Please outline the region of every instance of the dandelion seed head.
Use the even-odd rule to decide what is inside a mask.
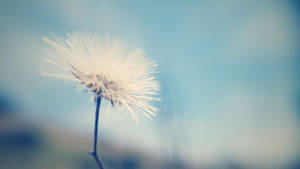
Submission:
[[[77,86],[84,88],[85,91],[94,93],[95,98],[101,97],[109,101],[113,107],[117,105],[121,108],[129,112],[136,121],[138,121],[137,113],[142,113],[149,118],[156,115],[159,109],[151,105],[152,101],[160,100],[157,96],[159,93],[160,87],[155,75],[157,72],[157,64],[152,60],[146,58],[143,50],[139,48],[134,48],[127,44],[123,43],[117,39],[111,39],[107,34],[103,39],[92,33],[86,33],[74,32],[67,35],[67,39],[53,35],[49,38],[44,39],[51,47],[51,49],[46,57],[46,61],[55,66],[55,70],[48,68],[41,68],[40,73],[45,76],[60,78],[77,82]]]

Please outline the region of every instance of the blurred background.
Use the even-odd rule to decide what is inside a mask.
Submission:
[[[100,141],[99,152],[106,169],[300,169],[300,47],[300,1],[229,0],[225,1],[148,1],[45,0],[0,0],[0,165],[0,169],[97,169],[96,162],[86,153],[92,149],[95,104],[90,100],[91,95],[83,94],[74,90],[74,83],[57,79],[41,77],[38,72],[38,68],[46,64],[44,50],[48,45],[41,39],[52,33],[65,37],[67,32],[78,30],[94,32],[102,36],[106,33],[137,45],[144,48],[148,56],[156,60],[160,67],[159,77],[162,88],[161,95],[162,101],[156,105],[161,109],[160,114],[151,121],[142,116],[140,124],[136,124],[129,114],[114,112],[106,112],[105,102],[100,113]]]

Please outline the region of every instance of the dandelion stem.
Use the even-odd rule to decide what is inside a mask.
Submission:
[[[104,169],[100,159],[99,158],[97,151],[97,147],[98,133],[98,125],[99,113],[101,101],[101,97],[97,97],[96,103],[95,120],[94,134],[94,138],[93,151],[88,153],[93,156],[95,160],[96,161],[99,168],[100,169]]]

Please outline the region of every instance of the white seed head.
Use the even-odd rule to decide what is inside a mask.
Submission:
[[[83,87],[86,91],[93,92],[96,98],[101,97],[109,101],[113,107],[119,107],[131,113],[132,117],[138,122],[138,118],[136,113],[142,113],[147,117],[151,119],[151,115],[156,115],[159,109],[151,105],[151,102],[155,100],[161,100],[155,95],[159,94],[160,86],[154,75],[157,73],[157,64],[153,61],[146,58],[143,50],[139,48],[133,48],[116,39],[111,39],[108,35],[103,38],[91,33],[84,33],[75,32],[68,34],[66,39],[52,35],[50,39],[46,37],[44,40],[52,47],[46,59],[48,62],[55,66],[56,70],[61,69],[61,70],[55,72],[52,70],[43,68],[40,71],[42,75],[76,81],[79,87]]]

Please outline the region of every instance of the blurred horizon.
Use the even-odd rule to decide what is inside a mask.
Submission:
[[[286,169],[300,169],[300,92],[299,88],[300,34],[300,3],[296,1],[256,1],[188,1],[184,2],[166,1],[111,1],[107,0],[95,1],[70,0],[62,1],[33,0],[23,1],[13,0],[9,1],[3,0],[0,4],[1,27],[0,32],[0,122],[4,122],[0,136],[4,141],[10,128],[21,131],[23,124],[38,131],[37,137],[46,142],[62,147],[66,142],[59,136],[65,136],[65,140],[79,140],[69,151],[78,152],[91,145],[95,107],[90,94],[84,94],[75,90],[72,82],[39,76],[38,68],[47,64],[44,59],[47,46],[43,39],[52,33],[64,37],[69,31],[95,32],[100,36],[107,34],[144,49],[147,56],[157,61],[160,73],[158,77],[161,85],[161,95],[162,101],[157,104],[161,111],[152,121],[139,114],[140,124],[136,124],[129,114],[106,111],[108,104],[103,101],[100,113],[100,140],[108,147],[103,154],[108,153],[112,160],[119,150],[126,155],[127,148],[114,149],[114,145],[129,147],[131,151],[143,154],[140,159],[133,155],[129,157],[138,163],[137,168],[152,164],[155,169],[159,164],[165,163],[162,168],[175,168],[172,163],[178,161],[178,168],[205,168]],[[154,162],[144,163],[149,158],[155,158]],[[0,153],[0,161],[4,159],[5,153]],[[125,168],[121,163],[117,168]],[[36,162],[27,160],[30,165]],[[47,148],[36,148],[41,151]],[[14,121],[5,124],[4,121]],[[47,158],[47,152],[42,156]],[[108,164],[114,166],[112,161]],[[50,164],[38,164],[41,166]]]

